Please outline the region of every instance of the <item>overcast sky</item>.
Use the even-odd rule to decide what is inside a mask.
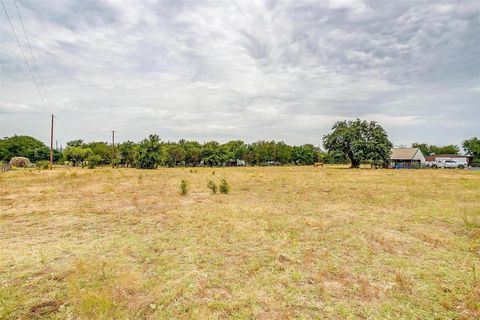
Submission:
[[[139,140],[151,133],[158,133],[163,140],[193,139],[201,141],[239,139],[249,142],[261,139],[283,140],[292,144],[312,143],[318,145],[336,120],[359,118],[378,121],[388,132],[394,145],[408,145],[416,141],[438,144],[460,144],[464,139],[480,135],[480,1],[250,1],[85,1],[17,1],[42,80],[46,104],[39,97],[4,11],[0,8],[1,29],[0,34],[0,135],[27,134],[49,141],[49,113],[56,113],[56,137],[60,144],[75,138],[104,141],[110,140],[110,130],[116,130],[119,140]],[[34,66],[14,3],[10,0],[3,0],[33,72]]]

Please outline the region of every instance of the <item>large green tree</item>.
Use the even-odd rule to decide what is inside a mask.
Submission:
[[[167,143],[162,145],[162,164],[170,167],[174,167],[180,165],[185,162],[186,151],[179,144],[173,143]]]
[[[93,154],[101,158],[95,158],[97,159],[99,164],[110,164],[112,160],[112,149],[110,145],[109,145],[105,142],[91,142],[82,144],[83,149],[84,148],[89,148],[92,150]]]
[[[149,137],[141,141],[138,145],[136,149],[135,156],[135,165],[137,168],[148,169],[152,169],[157,168],[161,161],[162,157],[162,147],[160,139],[157,135],[150,135]]]
[[[476,162],[480,162],[480,139],[476,137],[472,138],[464,141],[462,145],[463,149],[467,152],[466,153],[474,157],[474,161]]]
[[[358,168],[363,160],[370,160],[378,163],[387,161],[389,159],[392,145],[385,130],[375,121],[368,121],[358,119],[353,121],[340,121],[334,124],[332,128],[332,132],[323,137],[323,143],[325,148],[330,152],[341,152],[350,159],[352,168]]]
[[[0,161],[8,162],[12,158],[17,156],[20,157],[27,157],[33,162],[49,159],[49,148],[41,141],[29,136],[21,136],[13,135],[15,136],[5,138],[0,140]]]
[[[67,161],[71,162],[74,167],[78,164],[83,164],[84,161],[89,157],[93,155],[93,153],[91,149],[90,148],[86,148],[74,146],[69,146],[64,150],[63,155],[64,157]]]
[[[135,143],[131,141],[126,141],[118,145],[119,161],[120,165],[122,165],[128,167],[132,167],[134,163],[134,159],[136,147]]]
[[[292,150],[292,160],[295,164],[304,165],[310,165],[317,161],[318,156],[318,152],[319,150],[314,146],[310,144],[304,144],[306,145],[298,146],[294,146]]]
[[[211,166],[221,166],[225,164],[229,160],[228,155],[225,149],[218,142],[214,141],[210,141],[205,143],[202,147],[201,156],[204,165]]]
[[[201,160],[202,148],[201,144],[195,141],[191,141],[181,140],[180,139],[179,144],[185,151],[185,164],[191,166],[195,166],[199,165]]]

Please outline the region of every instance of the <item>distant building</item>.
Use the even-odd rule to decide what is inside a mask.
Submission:
[[[463,165],[466,167],[470,166],[471,163],[473,158],[472,156],[464,155],[442,154],[434,154],[425,157],[427,166],[431,166],[435,164],[444,163],[446,162],[444,161],[452,161],[452,160],[459,164]]]
[[[389,163],[389,168],[395,168],[399,169],[404,168],[419,168],[426,165],[426,161],[425,157],[422,152],[419,148],[393,148],[391,151],[391,155]]]

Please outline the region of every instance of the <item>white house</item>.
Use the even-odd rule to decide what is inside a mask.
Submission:
[[[426,160],[422,152],[419,148],[392,148],[389,165],[390,168],[398,168],[396,169],[405,168],[419,168],[426,165]]]

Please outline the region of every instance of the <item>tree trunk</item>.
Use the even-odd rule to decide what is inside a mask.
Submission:
[[[360,161],[358,160],[351,159],[351,168],[359,168],[360,166]]]

